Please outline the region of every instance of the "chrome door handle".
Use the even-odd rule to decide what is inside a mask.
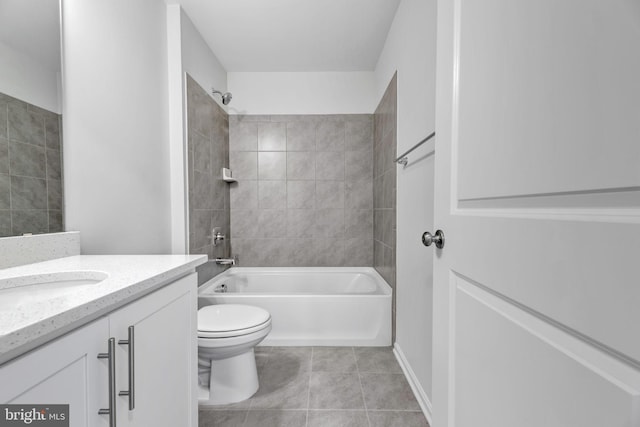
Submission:
[[[128,366],[129,370],[128,381],[128,391],[119,391],[119,396],[128,396],[129,404],[129,411],[133,410],[135,407],[135,362],[134,357],[135,353],[134,338],[134,326],[128,326],[128,340],[119,340],[117,344],[124,345],[128,345]]]
[[[109,395],[109,407],[106,409],[99,409],[98,414],[103,415],[109,415],[109,427],[116,427],[116,384],[115,353],[115,338],[110,338],[108,341],[108,353],[99,353],[97,357],[100,359],[108,359]]]
[[[433,236],[430,232],[424,232],[422,236],[422,243],[426,246],[431,246],[431,244],[435,244],[438,249],[443,249],[445,242],[445,238],[444,234],[442,230],[437,230]]]

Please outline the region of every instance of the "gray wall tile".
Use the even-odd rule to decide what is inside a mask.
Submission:
[[[299,238],[306,237],[312,237],[316,235],[315,228],[315,210],[311,209],[287,209],[287,236]]]
[[[331,237],[344,238],[344,209],[318,209],[316,212],[315,228],[317,237]]]
[[[190,247],[194,249],[196,248],[200,248],[211,243],[212,217],[212,210],[207,210],[193,209],[190,213],[190,230],[194,231],[193,237],[190,241]]]
[[[40,114],[29,110],[25,103],[10,102],[8,106],[8,139],[40,146],[45,146],[44,117]]]
[[[343,266],[345,258],[344,247],[344,239],[324,238],[318,238],[314,240],[316,261],[313,266]]]
[[[287,179],[296,180],[315,180],[316,176],[315,175],[315,153],[311,152],[287,152],[287,166],[286,170],[287,174]]]
[[[239,182],[231,187],[231,244],[233,253],[239,255],[241,266],[373,266],[373,115],[282,115],[277,116],[236,116],[231,118],[230,144],[232,169]],[[345,162],[351,162],[350,169],[345,173]],[[346,259],[345,250],[348,246],[351,259]]]
[[[257,151],[258,147],[258,127],[257,123],[247,122],[239,122],[230,124],[229,131],[229,151]]]
[[[285,210],[260,209],[258,217],[258,233],[266,238],[272,237],[279,238],[284,238],[287,234],[287,218]]]
[[[287,266],[300,267],[310,267],[316,265],[317,259],[314,239],[304,238],[297,239],[288,239],[284,241],[284,243],[288,249]]]
[[[6,101],[2,99],[0,99],[0,138],[7,138],[8,136],[7,128],[8,118],[8,105]],[[0,97],[3,95],[0,93]]]
[[[61,150],[61,134],[60,119],[57,115],[56,117],[49,117],[45,118],[45,143],[46,147],[52,149],[57,150]]]
[[[258,209],[258,181],[250,180],[246,180],[244,181],[239,181],[231,185],[230,192],[230,203],[231,210],[240,209]]]
[[[2,174],[0,176],[0,209],[11,209],[11,176]]]
[[[368,180],[373,179],[373,153],[368,151],[345,151],[345,180],[349,181]]]
[[[345,185],[345,209],[373,209],[373,183],[369,180],[360,180],[362,181],[348,182]]]
[[[286,153],[282,152],[258,152],[258,178],[261,180],[282,180],[286,179]]]
[[[48,209],[49,219],[49,232],[51,233],[56,232],[60,232],[64,231],[63,215],[61,210],[54,210]]]
[[[316,184],[316,207],[319,209],[344,209],[344,181],[318,181]]]
[[[0,237],[7,237],[12,235],[11,218],[11,211],[7,209],[5,210],[0,210]]]
[[[345,151],[345,126],[344,119],[324,119],[319,122],[316,128],[316,151]]]
[[[7,139],[0,137],[0,173],[9,174],[10,171],[9,166],[9,143]]]
[[[277,181],[258,181],[258,207],[261,209],[285,209],[287,202],[286,181],[282,180]]]
[[[248,238],[237,238],[233,237],[231,243],[231,252],[233,255],[238,257],[239,265],[242,266],[259,266],[259,255],[261,250],[254,237]]]
[[[291,181],[287,181],[287,208],[292,209],[315,209],[315,181]]]
[[[57,210],[63,210],[62,182],[57,180],[50,179],[46,181],[47,185],[48,209]]]
[[[16,210],[21,212],[7,212],[4,217],[9,219],[8,225],[3,228],[7,236],[16,233],[38,233],[63,231],[64,221],[62,209],[63,205],[62,194],[62,172],[60,151],[62,147],[62,136],[60,132],[60,115],[0,93],[0,208]],[[17,222],[11,227],[11,217],[15,217]],[[46,151],[45,146],[51,148]]]
[[[351,238],[345,238],[344,261],[344,266],[353,266],[372,265],[373,261],[373,239],[369,236],[365,237]]]
[[[230,168],[235,179],[242,180],[256,180],[258,177],[257,152],[229,152],[230,164]]]
[[[287,136],[286,147],[288,152],[297,151],[315,151],[316,143],[315,127],[316,125],[314,121],[295,121],[293,122],[287,123]]]
[[[25,233],[30,233],[35,234],[48,232],[48,217],[47,210],[43,209],[38,209],[36,210],[12,210],[12,235],[21,235]]]
[[[258,225],[258,209],[251,209],[249,210],[234,210],[231,216],[231,235],[232,239],[239,238],[252,238],[260,234],[260,229]]]
[[[43,147],[11,141],[9,146],[10,169],[11,175],[26,176],[38,178],[46,178],[46,168],[45,151]]]
[[[46,180],[26,177],[11,176],[11,208],[20,210],[33,209],[47,209],[47,185]]]
[[[344,170],[345,166],[344,159],[344,152],[333,151],[316,152],[316,180],[344,180]]]
[[[221,169],[229,166],[229,121],[226,113],[191,77],[187,75],[187,100],[188,114],[187,121],[189,140],[188,160],[189,210],[189,252],[205,254],[210,258],[230,257],[231,233],[230,206],[232,202],[230,192],[230,185],[221,180]],[[235,193],[233,201],[240,210],[245,205],[248,209],[257,207],[257,188],[256,181],[249,181],[252,185],[239,186],[235,184]],[[198,282],[202,284],[225,269],[210,262],[198,268]],[[249,146],[253,143],[253,150],[257,150],[257,132],[251,137],[251,129],[245,129],[243,142]],[[224,241],[214,247],[211,237],[213,227],[220,227],[220,232],[227,237]]]
[[[345,211],[345,237],[350,238],[373,238],[373,213],[371,209],[361,209],[359,210],[349,209]]]
[[[276,123],[271,122],[267,123],[258,123],[258,151],[286,151],[286,123]]]
[[[212,169],[211,160],[211,148],[210,139],[193,130],[189,132],[189,145],[193,152],[193,167],[194,171],[211,173]]]
[[[348,120],[345,124],[345,149],[351,151],[373,151],[373,122],[370,118],[369,120]]]
[[[196,171],[194,173],[194,179],[190,201],[190,206],[194,209],[213,209],[213,204],[214,194],[211,176],[209,173],[203,173]]]
[[[212,209],[220,210],[229,209],[229,185],[216,176],[212,177],[211,183],[213,190],[212,201],[211,205]]]
[[[395,340],[395,283],[396,272],[395,267],[396,233],[396,179],[397,167],[394,161],[396,154],[396,111],[397,103],[396,76],[394,75],[386,90],[374,115],[374,125],[373,134],[374,138],[373,179],[373,203],[374,207],[373,230],[374,242],[373,259],[374,267],[390,285],[393,289],[392,302],[392,318],[393,336],[392,340]]]
[[[47,149],[46,152],[46,174],[48,180],[62,180],[61,155],[59,150]]]

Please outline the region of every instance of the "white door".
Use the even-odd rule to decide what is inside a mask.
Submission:
[[[640,0],[440,0],[438,6],[436,210],[434,223],[446,233],[445,248],[435,250],[433,404],[434,427],[589,427],[640,426]]]

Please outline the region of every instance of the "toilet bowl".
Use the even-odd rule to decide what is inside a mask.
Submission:
[[[271,329],[271,316],[266,310],[253,306],[233,304],[219,304],[202,307],[198,312],[198,368],[199,400],[215,405],[234,403],[250,398],[259,388],[254,351],[254,347],[266,337]]]

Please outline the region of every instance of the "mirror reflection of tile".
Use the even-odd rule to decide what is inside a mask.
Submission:
[[[20,235],[27,233],[37,234],[64,231],[63,207],[62,157],[61,115],[4,94],[0,92],[0,237]]]

